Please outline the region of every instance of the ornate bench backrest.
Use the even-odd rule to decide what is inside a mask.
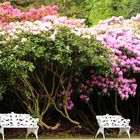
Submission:
[[[38,118],[33,118],[28,114],[18,114],[11,112],[13,113],[1,114],[0,115],[0,125],[3,126],[8,126],[19,127],[17,126],[23,127],[21,126],[26,127],[36,127],[38,122]]]
[[[119,115],[111,115],[105,114],[107,115],[97,115],[96,118],[98,123],[100,127],[128,127],[129,125],[130,120],[129,119],[125,119]]]

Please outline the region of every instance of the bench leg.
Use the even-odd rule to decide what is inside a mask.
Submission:
[[[2,139],[4,140],[5,139],[4,136],[4,128],[2,127],[0,128],[0,132],[2,135]]]
[[[36,137],[37,140],[38,140],[38,128],[27,128],[27,132],[26,137],[27,138],[29,134],[34,133]]]
[[[3,133],[2,135],[2,139],[4,140],[5,138]]]
[[[126,128],[126,132],[129,138],[130,138],[130,128]]]
[[[119,131],[118,137],[124,132],[124,128],[120,128]]]
[[[30,133],[28,127],[27,129],[26,138],[27,138]]]
[[[37,140],[38,140],[38,128],[36,128],[34,132],[35,135]]]
[[[118,136],[119,136],[124,132],[126,132],[130,139],[130,128],[120,128]]]
[[[102,134],[104,139],[105,139],[104,130],[104,128],[99,128],[96,134],[95,139],[97,137],[100,132]]]

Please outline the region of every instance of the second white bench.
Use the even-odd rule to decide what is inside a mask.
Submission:
[[[126,132],[130,138],[130,128],[131,128],[129,124],[130,123],[130,119],[124,119],[122,116],[118,115],[111,115],[107,114],[105,115],[97,115],[96,117],[99,127],[98,131],[97,132],[95,137],[97,137],[97,136],[100,132],[103,136],[103,138],[105,138],[104,131],[105,128],[119,128],[119,132],[118,136],[122,134],[124,132]]]

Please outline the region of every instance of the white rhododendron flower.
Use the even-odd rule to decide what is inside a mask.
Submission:
[[[55,41],[55,34],[52,34],[49,38],[53,41]]]
[[[21,41],[23,43],[27,41],[27,38],[22,38]]]

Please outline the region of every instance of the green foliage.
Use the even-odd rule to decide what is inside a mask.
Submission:
[[[9,38],[8,34],[1,35],[0,52],[0,74],[5,73],[9,78],[6,80],[12,81],[7,84],[7,86],[16,84],[20,84],[20,79],[25,81],[26,85],[28,81],[24,79],[30,80],[34,74],[38,74],[39,78],[41,74],[45,79],[47,72],[44,76],[45,66],[48,65],[48,68],[54,73],[58,72],[58,75],[67,71],[67,67],[69,70],[69,72],[74,69],[77,73],[80,68],[86,66],[91,66],[95,67],[97,71],[103,74],[110,72],[110,67],[109,58],[110,50],[109,50],[99,42],[97,42],[93,36],[89,40],[70,32],[72,31],[69,28],[64,26],[59,26],[54,28],[58,30],[55,36],[55,40],[53,40],[49,37],[55,32],[53,28],[51,32],[43,32],[35,34],[30,32],[22,32],[17,35],[18,36],[7,40]],[[31,98],[28,91],[26,95],[28,100],[32,99]],[[53,62],[55,64],[55,68],[51,69]],[[57,68],[59,71],[57,72]],[[27,85],[27,87],[29,86],[31,85]],[[74,77],[74,72],[73,75]],[[23,87],[24,89],[24,84]],[[32,92],[34,91],[29,91]]]
[[[16,57],[20,58],[25,61],[26,60],[29,62],[34,62],[28,60],[34,60],[35,62],[37,58],[40,58],[45,56],[47,61],[54,61],[70,66],[76,63],[77,67],[80,67],[77,65],[78,63],[81,65],[86,64],[98,66],[102,66],[102,67],[109,64],[107,58],[109,53],[108,49],[95,40],[93,36],[91,39],[85,39],[72,33],[71,32],[67,27],[60,27],[59,31],[60,30],[55,36],[55,41],[54,41],[49,38],[50,34],[49,33],[37,34],[27,33],[23,33],[19,35],[18,39],[15,39],[7,45],[13,48],[17,45],[20,47],[15,52]],[[31,71],[33,70],[33,66],[27,63],[26,68]],[[25,36],[26,36],[27,41],[24,42],[24,48],[23,46],[22,48],[23,44],[21,41],[24,35]],[[10,60],[13,60],[15,56],[13,55],[9,57],[12,59]]]
[[[75,34],[80,31],[74,28],[70,28],[66,26],[51,26],[52,28],[48,31],[45,30],[25,31],[24,24],[22,24],[22,28],[20,32],[19,29],[20,28],[12,30],[15,32],[9,33],[5,31],[1,32],[0,49],[0,75],[4,82],[0,83],[0,88],[7,89],[8,87],[8,91],[12,90],[16,93],[19,98],[21,103],[26,107],[26,111],[32,115],[40,117],[40,121],[42,121],[44,115],[52,106],[66,118],[72,122],[79,125],[79,123],[71,120],[67,111],[66,106],[68,99],[69,92],[68,90],[71,84],[73,77],[78,73],[84,68],[88,66],[91,66],[95,68],[95,70],[104,74],[110,73],[111,66],[109,60],[110,55],[111,51],[105,46],[104,46],[93,37],[95,36],[88,36],[89,38],[84,37],[84,34],[79,35]],[[60,102],[64,105],[60,108],[57,107],[59,103],[58,99],[55,99],[61,91],[64,91],[64,94]],[[3,75],[7,75],[6,79],[4,79]],[[0,95],[5,92],[6,91],[1,91]],[[6,82],[9,80],[9,83]],[[35,26],[33,22],[33,26]]]
[[[0,83],[0,100],[4,99],[3,98],[3,94],[5,93],[6,87],[3,83]],[[1,82],[2,82],[2,81],[1,80]]]
[[[126,19],[127,18],[129,18],[136,15],[140,13],[140,1],[138,0],[126,0],[126,5],[124,9]]]
[[[100,20],[103,20],[109,18],[113,16],[124,16],[125,18],[129,18],[136,15],[136,14],[140,12],[140,1],[138,0],[86,0],[87,4],[88,6],[89,4],[90,10],[88,18],[89,23],[93,24],[97,24]]]

